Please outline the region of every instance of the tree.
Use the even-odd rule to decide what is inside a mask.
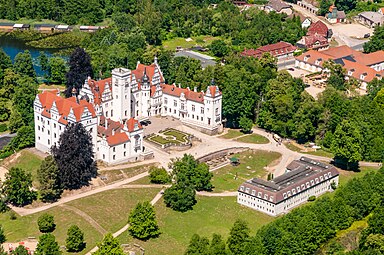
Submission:
[[[170,176],[167,171],[164,168],[152,167],[151,168],[149,171],[149,178],[151,183],[161,184],[165,184],[170,182],[171,180]]]
[[[28,76],[34,79],[36,78],[36,74],[34,69],[33,64],[32,58],[30,52],[27,50],[23,51],[25,52],[21,52],[16,55],[14,61],[14,69],[15,73]]]
[[[54,216],[46,213],[44,214],[40,215],[37,222],[39,227],[40,232],[45,233],[53,232],[54,231],[56,226],[54,222]]]
[[[209,249],[209,241],[208,239],[204,237],[200,237],[199,235],[195,234],[192,237],[187,249],[185,253],[185,255],[205,255],[210,253],[208,253]]]
[[[102,242],[98,244],[98,249],[97,251],[92,254],[94,255],[123,255],[125,254],[123,251],[117,238],[114,238],[112,234],[110,233],[109,233],[105,235],[103,240]]]
[[[128,229],[129,233],[134,237],[143,240],[147,240],[151,238],[157,237],[160,233],[159,228],[157,224],[154,208],[147,200],[146,202],[142,203],[139,202],[136,206],[131,212],[129,216],[129,220],[128,221],[130,225]]]
[[[361,148],[360,143],[361,145],[362,137],[360,131],[357,125],[352,122],[348,120],[343,120],[337,127],[333,137],[334,138],[331,145],[331,150],[335,157],[335,161],[342,164],[345,164],[346,168],[350,170],[350,167],[357,167],[358,161],[362,160]]]
[[[346,70],[339,64],[336,64],[333,60],[329,60],[324,63],[324,68],[328,69],[330,73],[330,75],[328,79],[327,78],[327,83],[332,86],[338,90],[343,90],[343,91],[347,89],[346,87],[347,83],[345,79]]]
[[[3,227],[2,226],[1,224],[0,227],[0,247],[2,243],[3,244],[6,240],[6,238]]]
[[[39,191],[42,201],[47,202],[53,202],[60,198],[63,190],[60,183],[58,168],[55,160],[53,156],[49,154],[44,160],[41,164],[39,169],[37,171],[37,178],[39,182]]]
[[[40,236],[39,235],[39,240],[36,248],[35,255],[61,255],[62,253],[60,250],[59,246],[55,239],[55,237],[54,235],[50,233],[47,233]]]
[[[180,182],[182,183],[177,183],[173,185],[169,188],[165,190],[164,195],[164,201],[166,205],[176,211],[184,212],[190,210],[192,210],[194,205],[196,204],[195,194],[195,190],[193,186]]]
[[[66,89],[65,93],[66,97],[72,97],[72,89],[75,88],[78,94],[88,76],[92,76],[93,72],[91,63],[91,59],[84,49],[77,47],[72,53],[69,60],[69,70],[66,76]]]
[[[247,242],[249,242],[249,233],[250,231],[246,222],[242,220],[236,220],[236,221],[230,231],[230,234],[227,242],[229,250],[234,254],[242,254],[246,246]]]
[[[370,40],[363,45],[364,51],[365,52],[367,53],[374,52],[381,50],[384,50],[384,26],[376,26],[373,34],[370,38]]]
[[[243,116],[244,117],[241,117],[239,121],[239,125],[242,130],[244,133],[248,133],[252,130],[253,122],[252,120],[248,118]]]
[[[214,234],[213,235],[212,240],[210,244],[209,251],[209,255],[226,255],[228,254],[225,243],[221,236],[222,235]]]
[[[175,179],[177,183],[183,183],[192,185],[193,188],[199,191],[205,190],[207,191],[211,190],[213,186],[210,181],[213,175],[209,172],[209,168],[207,164],[203,163],[199,163],[192,155],[188,154],[184,154],[183,158],[178,158],[170,163],[170,168],[172,168],[172,173],[173,179]]]
[[[44,51],[41,51],[38,57],[38,59],[40,63],[41,70],[46,72],[47,70],[48,72],[49,66],[49,60],[47,56]]]
[[[70,123],[66,128],[59,138],[58,146],[52,146],[52,153],[57,165],[59,173],[59,179],[61,184],[64,189],[77,189],[89,184],[90,179],[98,174],[94,159],[92,138],[89,132],[85,129],[81,123]]]
[[[73,225],[68,229],[67,233],[66,246],[67,251],[72,252],[79,252],[83,250],[86,246],[86,244],[84,240],[84,234],[81,230],[77,225]]]
[[[220,57],[226,56],[229,52],[229,49],[225,42],[222,40],[215,40],[211,43],[210,48],[211,51],[215,56]]]
[[[29,253],[29,252],[23,245],[19,245],[15,250],[11,252],[11,255],[28,255]]]
[[[0,49],[0,88],[1,88],[3,84],[3,80],[5,75],[5,70],[11,68],[12,68],[12,62],[10,56],[9,56],[5,53],[3,49]]]
[[[21,150],[21,149],[29,147],[34,146],[35,142],[34,129],[32,126],[22,126],[17,130],[17,134],[16,135],[11,141],[9,145],[14,149],[17,150]]]
[[[36,194],[32,189],[31,191],[32,185],[32,177],[30,173],[26,173],[22,168],[16,168],[12,167],[6,175],[6,178],[3,184],[2,191],[5,196],[6,201],[16,206],[23,206],[31,203],[36,198]]]
[[[58,84],[61,84],[65,82],[65,78],[67,70],[66,63],[63,58],[57,57],[53,57],[49,59],[48,69],[49,77],[50,82]]]

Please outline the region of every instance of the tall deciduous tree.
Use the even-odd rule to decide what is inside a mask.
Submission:
[[[209,172],[209,168],[207,164],[203,163],[199,163],[192,155],[188,154],[184,154],[183,158],[178,158],[170,163],[170,168],[172,168],[172,174],[177,183],[184,183],[193,185],[194,188],[199,191],[205,190],[208,191],[212,189],[211,179],[213,175]]]
[[[207,255],[209,250],[209,240],[205,237],[200,237],[199,235],[195,234],[194,234],[191,239],[188,247],[185,253],[185,255]]]
[[[93,72],[91,63],[91,59],[87,52],[83,49],[78,47],[72,53],[69,60],[69,70],[66,76],[66,89],[65,93],[68,98],[72,95],[72,89],[75,87],[78,93],[81,88],[88,76],[92,76]]]
[[[89,132],[85,129],[81,123],[69,123],[61,135],[57,147],[56,145],[52,147],[52,152],[58,167],[60,183],[64,189],[77,189],[89,184],[90,178],[97,176],[97,170],[93,150],[92,138]]]
[[[6,201],[16,206],[23,206],[31,203],[36,197],[36,193],[31,190],[32,186],[32,178],[30,173],[25,173],[27,172],[20,168],[11,168],[7,174],[6,173],[6,178],[3,184],[2,189],[3,194],[5,195]]]
[[[373,52],[380,50],[384,50],[384,26],[376,26],[375,29],[374,34],[371,36],[369,41],[364,44],[363,49],[364,47],[364,52],[368,53]]]
[[[5,53],[3,49],[0,49],[0,88],[2,88],[3,79],[5,75],[5,70],[12,67],[12,62],[10,57]]]
[[[36,248],[35,255],[61,255],[62,253],[60,250],[58,243],[57,243],[54,235],[50,233],[46,233],[48,234],[41,234],[43,235],[39,236],[39,240]]]
[[[125,254],[117,238],[114,238],[112,234],[110,233],[109,233],[105,235],[103,240],[102,242],[98,244],[98,249],[97,251],[92,254],[94,255],[123,255]]]
[[[143,203],[139,202],[136,206],[131,212],[129,216],[129,220],[128,221],[130,225],[128,229],[129,233],[134,237],[140,239],[145,240],[156,237],[161,233],[157,224],[154,208],[148,201]]]
[[[48,72],[49,66],[49,60],[46,54],[44,53],[46,52],[41,51],[38,57],[38,59],[40,63],[41,70],[46,72],[47,70]]]
[[[186,184],[186,183],[181,182],[173,185],[169,188],[165,190],[164,195],[164,202],[167,206],[172,208],[173,210],[183,212],[194,209],[193,208],[193,207],[197,202],[195,198],[195,194],[196,194],[194,187],[190,184]]]
[[[65,82],[65,78],[67,70],[66,63],[63,58],[57,57],[53,57],[49,59],[48,68],[49,79],[51,83],[61,84]]]
[[[29,255],[29,251],[22,245],[19,245],[15,250],[11,252],[11,255]]]
[[[56,226],[56,225],[54,222],[54,216],[46,213],[39,216],[37,223],[40,231],[40,232],[45,233],[53,232],[55,230]]]
[[[234,254],[242,254],[247,244],[250,240],[249,239],[249,233],[250,231],[246,222],[242,220],[237,220],[231,229],[229,237],[227,243],[229,250]]]
[[[330,75],[327,81],[328,84],[339,90],[344,90],[348,89],[346,87],[347,83],[345,79],[346,70],[339,64],[336,64],[333,60],[329,60],[324,63],[324,68],[328,69],[330,73]]]
[[[358,161],[362,160],[361,148],[361,144],[362,138],[361,133],[357,125],[352,122],[348,120],[343,120],[337,127],[335,132],[333,136],[333,140],[331,146],[331,151],[333,152],[336,161],[345,165],[348,170],[351,167],[357,167]]]
[[[85,248],[86,244],[84,240],[84,234],[81,230],[77,225],[73,225],[67,230],[66,247],[67,251],[72,252],[77,252],[81,251]]]
[[[28,76],[34,79],[36,78],[36,74],[33,66],[32,57],[29,51],[27,50],[23,51],[25,52],[21,52],[16,55],[14,61],[14,71],[19,74]]]
[[[214,234],[213,235],[212,240],[210,244],[209,251],[208,255],[226,255],[228,254],[225,243],[221,236],[222,235]]]
[[[37,171],[37,178],[39,182],[39,190],[42,201],[47,202],[51,202],[55,201],[60,198],[63,191],[60,182],[59,175],[59,171],[55,160],[53,156],[49,154],[44,160],[41,164],[39,169]]]

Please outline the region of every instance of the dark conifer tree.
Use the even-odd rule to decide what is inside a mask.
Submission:
[[[65,93],[66,97],[70,97],[72,94],[72,90],[74,87],[78,91],[81,89],[84,82],[88,76],[92,76],[93,70],[91,64],[91,59],[84,49],[77,47],[72,53],[69,60],[69,70],[66,76],[66,89]]]
[[[77,189],[82,187],[88,185],[91,178],[96,176],[97,172],[96,164],[94,158],[92,138],[88,131],[79,123],[72,123],[67,125],[65,131],[61,134],[58,145],[52,147],[52,153],[57,164],[60,182],[64,189]]]

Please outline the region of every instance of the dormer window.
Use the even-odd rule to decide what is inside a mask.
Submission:
[[[310,57],[310,55],[306,55],[304,58],[304,61],[307,61]]]
[[[244,186],[241,186],[240,189],[240,191],[244,191]]]

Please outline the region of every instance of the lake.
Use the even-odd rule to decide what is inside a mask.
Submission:
[[[48,57],[52,56],[53,53],[58,51],[55,49],[39,49],[28,46],[22,41],[20,40],[7,37],[0,37],[0,48],[2,48],[6,54],[10,56],[13,62],[15,57],[19,52],[23,52],[25,50],[29,50],[31,54],[33,61],[34,68],[38,77],[40,77],[44,75],[44,73],[41,69],[39,65],[38,57],[40,54],[40,52],[44,52]]]

